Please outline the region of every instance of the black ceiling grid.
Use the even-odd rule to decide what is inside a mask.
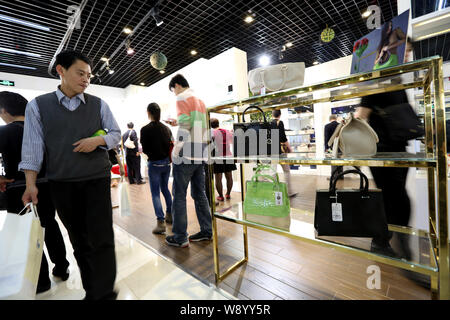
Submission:
[[[284,0],[235,0],[162,0],[160,15],[164,23],[157,27],[153,18],[149,18],[131,38],[131,46],[137,51],[131,56],[127,56],[125,45],[110,61],[114,74],[108,74],[105,69],[101,73],[101,82],[96,76],[91,83],[124,88],[131,84],[138,85],[143,82],[148,86],[201,58],[209,59],[233,47],[247,52],[249,70],[258,67],[260,55],[265,54],[270,55],[272,64],[287,62],[304,61],[309,68],[315,60],[322,63],[350,55],[355,41],[370,32],[361,13],[372,3],[381,7],[382,22],[392,19],[397,13],[397,0],[310,0],[306,1]],[[48,1],[0,0],[0,14],[50,27],[51,31],[42,31],[18,24],[0,20],[0,47],[40,54],[42,57],[32,57],[0,51],[0,62],[33,67],[38,70],[29,70],[0,66],[0,71],[43,77],[50,77],[47,72],[48,66],[67,30],[67,22],[71,13],[67,11],[69,6],[81,4],[82,0],[54,0]],[[122,43],[127,36],[122,32],[124,27],[134,28],[147,14],[157,1],[137,0],[108,1],[89,0],[81,16],[81,26],[74,31],[65,47],[81,50],[93,60],[93,74],[97,73],[104,64],[101,58],[110,56]],[[421,41],[417,44],[416,59],[438,54],[449,60],[450,36],[443,35]],[[169,58],[165,76],[150,66],[149,60],[151,53],[158,50],[162,52]],[[327,25],[335,31],[335,37],[329,44],[320,41],[320,34]],[[255,14],[255,19],[250,25],[243,21],[249,9]],[[290,41],[294,45],[283,52],[283,59],[279,59],[280,47]],[[194,49],[199,53],[195,57],[189,53]]]

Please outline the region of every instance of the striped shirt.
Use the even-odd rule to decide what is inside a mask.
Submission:
[[[29,170],[39,172],[41,168],[44,156],[45,146],[43,131],[39,109],[35,98],[27,104],[25,115],[25,120],[24,133],[22,147],[22,160],[19,165],[19,171]],[[103,136],[107,146],[106,148],[101,146],[99,148],[111,149],[115,147],[119,144],[121,137],[121,131],[108,105],[105,101],[101,100],[101,115],[103,128],[108,130],[107,135]],[[71,111],[77,110],[81,103],[85,103],[84,94],[79,94],[72,98],[67,98],[58,86],[56,93],[58,100],[62,106]]]

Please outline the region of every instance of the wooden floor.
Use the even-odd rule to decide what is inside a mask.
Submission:
[[[272,300],[287,299],[292,300],[343,299],[384,300],[401,299],[427,300],[431,298],[430,291],[403,276],[400,269],[325,248],[304,243],[300,241],[254,229],[248,227],[249,245],[249,262],[235,271],[222,282],[218,286],[240,299],[252,299]],[[178,248],[167,246],[164,235],[155,235],[151,232],[156,223],[148,182],[144,185],[130,185],[131,216],[121,217],[118,209],[114,209],[114,222],[122,228],[183,268],[196,276],[214,284],[214,266],[212,242],[191,243],[189,248]],[[219,253],[221,273],[243,257],[243,245],[242,226],[217,219],[218,229]],[[299,195],[291,200],[291,206],[300,209],[314,211],[315,189],[320,188],[327,188],[328,182],[325,177],[303,175],[299,176],[293,175],[293,182]],[[368,289],[366,284],[369,276],[366,272],[369,265],[378,265],[381,270],[381,289]],[[199,231],[193,200],[188,196],[187,202],[188,214],[188,233],[192,234]],[[357,185],[359,180],[346,179],[341,185]],[[240,193],[232,193],[232,201],[239,201]],[[118,188],[112,188],[113,200],[117,199]],[[219,206],[229,206],[229,200]],[[166,232],[171,233],[170,224]]]

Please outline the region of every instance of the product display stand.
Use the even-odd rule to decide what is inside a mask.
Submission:
[[[315,245],[332,248],[339,251],[426,275],[431,276],[431,291],[433,299],[450,299],[448,214],[447,193],[447,162],[444,95],[442,66],[443,62],[441,57],[435,56],[393,67],[353,75],[316,84],[271,93],[209,107],[207,111],[207,125],[212,113],[233,115],[236,122],[242,122],[242,112],[250,105],[256,105],[265,111],[295,107],[327,102],[340,101],[363,97],[372,94],[414,88],[422,88],[425,108],[425,138],[426,152],[413,154],[405,153],[377,153],[374,157],[354,158],[347,157],[333,158],[328,155],[318,157],[311,154],[290,154],[279,156],[260,156],[211,158],[210,160],[230,160],[240,165],[241,198],[242,202],[220,211],[216,211],[213,169],[210,162],[211,196],[215,275],[216,283],[221,281],[248,260],[248,238],[247,227],[253,228],[285,236]],[[357,166],[380,167],[411,167],[426,168],[428,173],[429,225],[429,232],[408,227],[389,225],[389,229],[394,235],[399,234],[407,238],[413,252],[411,259],[407,260],[388,256],[370,251],[370,239],[364,238],[329,237],[317,237],[311,219],[312,214],[292,208],[288,221],[278,221],[269,218],[255,219],[243,211],[243,202],[245,198],[245,180],[244,163],[273,163],[297,165]],[[243,225],[244,257],[223,273],[220,273],[217,219]],[[331,88],[333,93],[315,98],[310,97],[312,92],[331,92]],[[403,74],[415,73],[414,79],[400,81]],[[249,110],[246,114],[254,112]]]

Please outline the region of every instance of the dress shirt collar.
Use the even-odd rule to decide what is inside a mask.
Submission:
[[[65,97],[70,100],[72,99],[68,98],[61,90],[59,85],[56,91],[56,94],[58,98],[58,101],[61,102],[61,100]],[[83,93],[81,93],[77,95],[73,98],[78,98],[81,102],[85,103],[85,98]]]

